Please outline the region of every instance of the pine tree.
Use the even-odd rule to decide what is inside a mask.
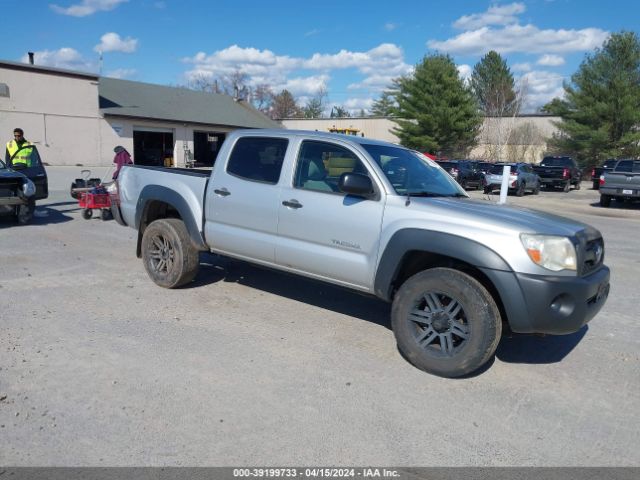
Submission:
[[[381,94],[380,98],[373,103],[371,111],[371,115],[374,116],[388,117],[393,115],[395,110],[395,100],[391,91],[387,90]]]
[[[561,113],[562,119],[557,126],[561,132],[553,138],[551,144],[556,150],[574,154],[583,165],[590,166],[607,158],[624,157],[635,157],[640,155],[640,132],[638,128],[640,124],[640,42],[635,32],[622,32],[614,34],[598,49],[592,54],[587,55],[577,71],[571,78],[571,83],[564,86],[566,111]]]
[[[487,116],[511,116],[516,113],[517,105],[517,95],[514,86],[514,81],[513,76],[504,59],[496,51],[490,51],[475,65],[470,80],[470,86],[477,100],[480,110]]]
[[[425,152],[435,153],[440,152],[446,155],[465,155],[471,147],[476,144],[476,138],[482,121],[478,112],[476,103],[471,92],[464,84],[451,57],[447,55],[437,54],[425,57],[416,67],[413,74],[394,80],[394,86],[397,91],[395,98],[398,104],[397,113],[398,119],[394,120],[399,126],[391,131],[398,136],[403,145]]]

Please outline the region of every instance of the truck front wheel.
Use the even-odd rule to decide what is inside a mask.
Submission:
[[[459,377],[475,371],[488,361],[495,352],[501,335],[502,325],[498,307],[489,292],[474,278],[457,270],[446,268],[434,268],[419,273],[408,279],[397,292],[392,305],[392,326],[399,350],[417,368],[444,377]]]
[[[165,288],[177,288],[191,281],[197,274],[199,267],[199,255],[197,249],[193,246],[186,228],[182,220],[173,218],[155,220],[145,229],[142,240],[142,257],[145,268],[150,278],[158,285]]]

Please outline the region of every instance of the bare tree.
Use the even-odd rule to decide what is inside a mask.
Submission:
[[[481,143],[485,145],[485,159],[492,161],[502,161],[505,157],[505,148],[510,138],[515,125],[516,119],[520,112],[527,98],[528,86],[526,78],[521,78],[519,85],[515,92],[515,98],[511,98],[511,96],[506,94],[502,95],[498,94],[495,95],[492,103],[492,112],[485,116],[481,133]]]
[[[287,90],[283,90],[282,92],[274,96],[273,103],[273,107],[270,113],[272,119],[297,118],[303,117],[303,113],[292,94]]]
[[[544,140],[544,136],[539,128],[532,121],[527,121],[512,129],[509,138],[507,148],[507,158],[509,162],[523,162],[534,163],[538,158],[538,146],[542,144]]]
[[[273,106],[275,94],[273,92],[270,86],[266,84],[259,84],[253,89],[251,97],[251,101],[254,107],[264,113],[268,115],[271,110]]]

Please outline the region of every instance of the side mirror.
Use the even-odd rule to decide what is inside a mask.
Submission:
[[[359,173],[342,173],[339,179],[338,187],[341,192],[353,195],[367,197],[374,193],[373,184],[371,179],[368,175]]]

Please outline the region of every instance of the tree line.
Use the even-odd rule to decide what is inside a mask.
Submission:
[[[462,79],[451,56],[438,53],[427,55],[416,65],[412,73],[395,79],[374,103],[369,115],[391,117],[396,124],[393,132],[405,146],[425,152],[453,157],[465,157],[480,140],[488,147],[488,156],[495,160],[504,160],[506,146],[526,145],[540,140],[541,134],[530,125],[515,126],[515,120],[526,102],[528,85],[522,79],[517,85],[504,57],[490,50],[474,67],[469,79]],[[555,98],[541,108],[541,112],[559,116],[556,134],[547,142],[550,153],[574,155],[583,166],[590,166],[607,158],[640,156],[640,42],[636,33],[623,31],[611,35],[600,48],[587,55],[569,81],[563,83],[564,98]],[[239,96],[273,119],[294,118],[322,118],[328,105],[328,93],[322,88],[302,106],[287,89],[276,93],[267,85],[248,86],[248,77],[239,71],[222,78],[196,77],[189,88]],[[333,118],[350,116],[349,110],[341,106],[334,106],[329,114]],[[521,157],[525,152],[512,149],[508,157]]]

